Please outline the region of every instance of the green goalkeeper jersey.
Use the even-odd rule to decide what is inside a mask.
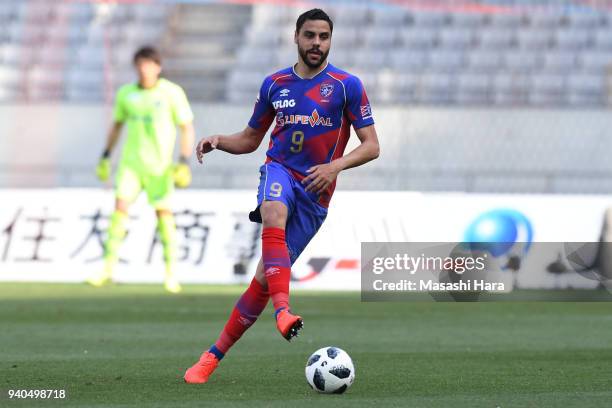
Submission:
[[[114,110],[114,121],[126,124],[127,134],[121,158],[120,165],[127,166],[145,174],[159,175],[167,172],[173,161],[173,153],[176,140],[176,126],[188,123],[193,120],[193,114],[185,93],[181,87],[168,80],[160,78],[154,87],[147,89],[142,88],[137,84],[127,84],[118,89]]]

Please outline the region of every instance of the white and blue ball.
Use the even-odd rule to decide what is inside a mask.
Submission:
[[[315,390],[321,393],[334,393],[339,394],[343,393],[353,384],[355,377],[355,369],[351,358],[345,351],[337,347],[324,347],[314,352],[308,360],[305,369],[306,378],[310,386]]]

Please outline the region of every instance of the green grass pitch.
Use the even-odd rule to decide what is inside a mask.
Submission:
[[[292,306],[306,319],[303,334],[291,345],[281,338],[275,330],[270,305],[259,320],[225,358],[208,385],[184,385],[182,373],[216,337],[243,287],[187,286],[184,294],[177,296],[166,295],[158,285],[127,285],[96,289],[80,285],[0,283],[0,407],[53,406],[126,407],[316,407],[320,406],[341,407],[612,407],[612,303],[445,303],[425,302],[361,303],[358,293],[294,292]],[[311,352],[326,345],[336,345],[348,351],[356,365],[356,383],[343,395],[320,395],[310,389],[304,378],[304,365]],[[65,389],[69,398],[61,401],[7,400],[8,389]]]

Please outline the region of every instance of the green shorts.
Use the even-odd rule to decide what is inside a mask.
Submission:
[[[124,200],[130,203],[134,202],[143,189],[146,191],[149,203],[156,209],[170,209],[170,198],[174,190],[174,180],[171,166],[165,173],[158,175],[153,175],[138,171],[131,167],[124,165],[120,165],[116,175],[116,195],[118,199]]]

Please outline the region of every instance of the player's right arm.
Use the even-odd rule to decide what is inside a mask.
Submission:
[[[121,131],[123,127],[123,122],[117,122],[115,121],[112,125],[108,133],[105,148],[103,154],[103,156],[109,157],[118,141]]]
[[[110,156],[120,136],[123,124],[127,117],[127,113],[124,107],[123,97],[125,88],[121,88],[117,93],[113,115],[114,117],[114,121],[107,135],[105,147],[98,164],[96,167],[96,174],[99,179],[104,182],[110,178],[111,172]]]
[[[110,156],[114,147],[118,140],[123,124],[122,122],[114,122],[109,131],[107,137],[105,148],[103,152],[96,168],[96,174],[99,180],[105,182],[110,178],[111,172],[111,167]]]
[[[208,153],[215,149],[221,150],[233,154],[244,154],[253,152],[258,148],[268,129],[260,130],[254,129],[248,126],[240,132],[230,135],[216,135],[202,139],[198,144],[196,150],[198,162],[202,163],[204,154]]]
[[[275,116],[275,111],[269,99],[270,90],[274,82],[268,76],[263,82],[256,101],[253,114],[246,128],[240,132],[230,135],[217,135],[206,138],[199,142],[196,150],[198,162],[202,163],[203,155],[215,149],[221,150],[233,154],[244,154],[253,152],[258,148],[262,141]]]

